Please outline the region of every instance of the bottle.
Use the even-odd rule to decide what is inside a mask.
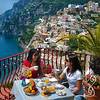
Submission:
[[[23,79],[22,80],[22,86],[26,86],[25,78]]]

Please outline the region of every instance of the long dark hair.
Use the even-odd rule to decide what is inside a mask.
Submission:
[[[70,62],[72,63],[72,69],[71,73],[73,73],[77,70],[81,71],[82,74],[82,69],[80,65],[80,62],[77,56],[78,55],[72,54],[70,54],[68,55],[69,61]],[[67,72],[69,72],[69,68],[68,67]]]
[[[40,66],[40,54],[38,49],[33,49],[35,48],[31,49],[30,49],[27,59],[31,64],[32,62],[32,58],[33,54],[37,57],[36,62],[37,65]]]

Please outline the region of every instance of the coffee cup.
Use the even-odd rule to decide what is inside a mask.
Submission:
[[[33,66],[34,68],[34,70],[38,70],[38,66]]]

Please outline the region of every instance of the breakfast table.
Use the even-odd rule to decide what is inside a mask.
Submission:
[[[49,96],[43,96],[41,95],[41,91],[42,91],[40,87],[37,86],[38,91],[39,92],[35,95],[30,96],[26,95],[24,91],[23,92],[24,87],[22,85],[22,80],[16,80],[16,82],[15,80],[12,88],[12,92],[11,90],[12,94],[16,95],[15,96],[15,100],[74,100],[74,95],[69,89],[65,87],[65,89],[66,95],[60,96],[55,93],[53,93]],[[37,81],[40,79],[32,79],[35,80],[36,85],[37,85]]]

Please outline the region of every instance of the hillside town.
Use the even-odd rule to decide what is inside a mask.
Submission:
[[[56,47],[62,49],[66,48],[66,49],[68,48],[67,44],[68,38],[67,36],[70,34],[77,34],[84,35],[88,34],[88,30],[87,32],[85,25],[88,27],[94,27],[99,23],[95,20],[93,20],[93,18],[95,19],[99,19],[100,17],[100,8],[98,4],[99,3],[97,3],[90,1],[86,4],[82,5],[69,4],[68,7],[67,7],[62,10],[57,11],[56,15],[47,17],[48,16],[45,16],[41,18],[39,18],[40,24],[36,25],[34,29],[34,30],[36,33],[31,40],[28,46],[30,45],[36,48],[39,47],[45,47],[43,48],[50,47]]]

